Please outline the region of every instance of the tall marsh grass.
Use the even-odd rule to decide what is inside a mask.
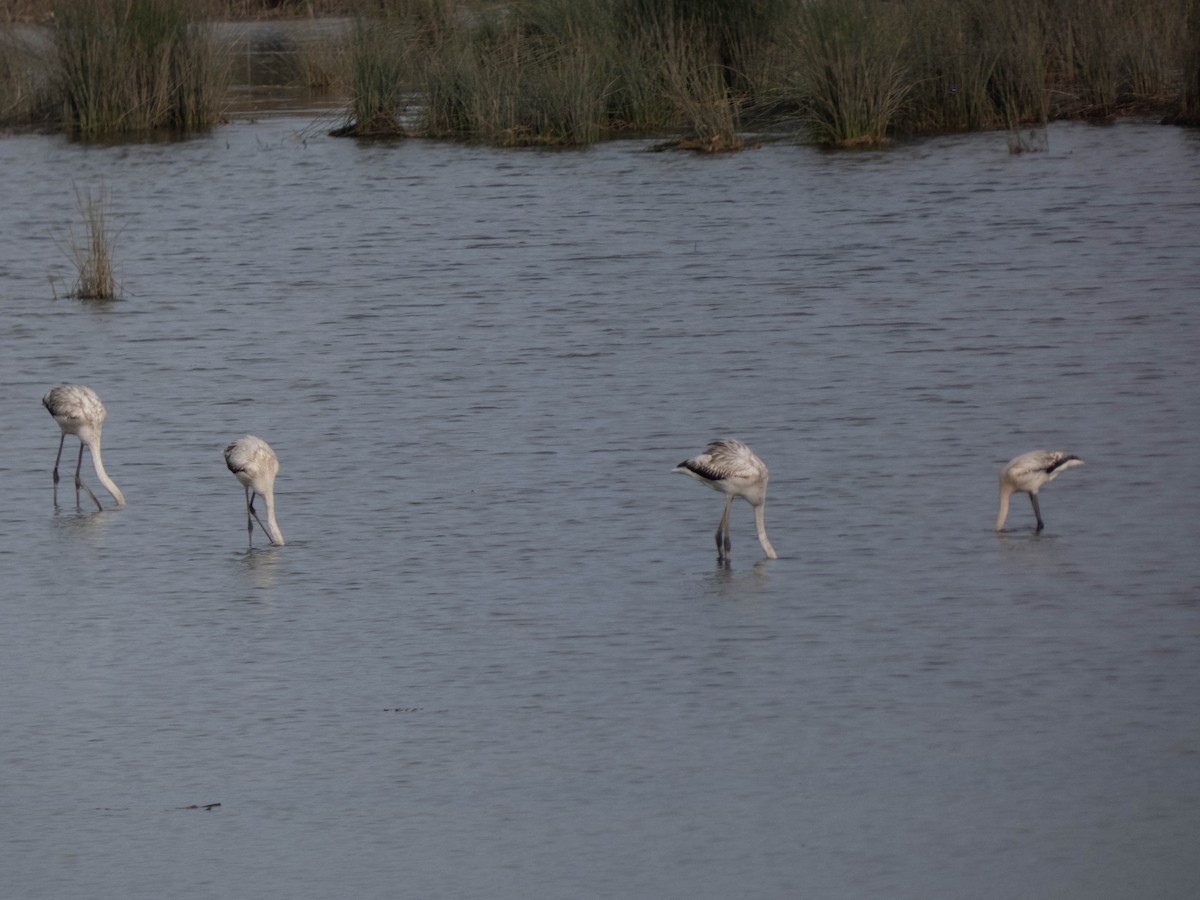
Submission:
[[[746,144],[739,133],[740,119],[740,106],[733,94],[729,81],[729,70],[722,64],[719,46],[689,33],[688,26],[666,27],[661,40],[661,59],[667,100],[676,122],[682,126],[683,135],[676,144],[680,148],[712,153],[741,150]]]
[[[746,120],[770,126],[773,114],[802,115],[815,141],[836,146],[876,146],[896,135],[990,128],[1018,130],[1094,108],[1112,109],[1125,94],[1159,91],[1178,67],[1170,29],[1179,29],[1188,0],[1161,0],[1148,10],[1137,0],[593,0],[518,0],[465,13],[447,0],[396,0],[391,13],[368,20],[389,36],[372,49],[395,60],[375,89],[355,88],[355,120],[386,122],[398,96],[418,96],[414,132],[434,137],[483,141],[503,145],[581,145],[625,132],[678,134],[677,146],[711,150],[744,147],[740,132]],[[410,10],[423,4],[440,12],[418,25]],[[410,11],[397,23],[396,8]]]
[[[1182,89],[1175,108],[1169,115],[1169,120],[1181,124],[1200,125],[1200,0],[1189,0],[1187,23],[1182,33],[1179,57],[1182,73]]]
[[[406,97],[411,91],[416,78],[416,60],[438,59],[453,41],[461,26],[462,18],[455,0],[392,0],[383,4],[363,1],[359,6],[346,52],[344,82],[348,85],[349,103],[344,124],[333,134],[366,137],[397,136],[405,133],[401,120],[407,109]]]
[[[0,33],[0,126],[23,125],[46,118],[53,105],[51,100],[49,68],[35,38],[4,28]]]
[[[682,144],[698,149],[733,149],[741,145],[736,133],[742,99],[734,94],[735,75],[725,60],[737,54],[730,29],[721,29],[711,20],[698,21],[696,10],[706,4],[671,3],[666,0],[600,0],[584,4],[552,0],[517,0],[501,12],[475,16],[470,27],[462,27],[423,60],[416,87],[423,98],[422,127],[430,135],[513,145],[581,146],[620,133],[684,132]]]
[[[884,142],[896,116],[911,89],[911,78],[903,60],[907,41],[893,6],[867,0],[816,0],[803,6],[795,49],[797,86],[816,141],[838,146],[875,145]]]
[[[218,120],[227,74],[227,61],[203,27],[190,21],[183,0],[56,0],[54,11],[53,35],[63,130],[88,137],[164,129],[185,132],[207,129]]]
[[[999,119],[996,98],[1007,91],[998,85],[1000,59],[1004,52],[996,43],[999,33],[992,22],[993,6],[988,0],[925,0],[908,6],[902,27],[907,39],[904,57],[910,85],[906,102],[898,112],[894,125],[896,131],[902,133],[939,133],[995,127]]]
[[[307,85],[335,85],[347,94],[345,125],[337,133],[372,136],[404,133],[507,145],[578,146],[626,133],[679,137],[677,145],[713,150],[738,148],[747,122],[759,130],[781,129],[806,120],[813,139],[834,146],[878,145],[897,135],[993,128],[1017,132],[1058,117],[1106,117],[1134,110],[1200,107],[1200,50],[1195,49],[1199,0],[808,0],[344,0],[356,23],[349,38],[331,28],[327,53],[313,47],[295,75]],[[64,129],[81,135],[206,127],[218,120],[227,67],[209,32],[189,15],[194,10],[270,7],[270,0],[29,0],[53,5],[54,78]],[[26,63],[0,40],[0,117],[37,114]],[[317,14],[330,4],[295,0],[293,10],[306,3]]]
[[[441,138],[483,141],[503,146],[588,144],[607,134],[607,100],[612,78],[602,46],[604,35],[590,30],[586,5],[575,8],[539,1],[528,5],[439,18],[434,29],[426,20],[395,45],[407,61],[407,85],[422,98],[416,125],[420,133]]]
[[[400,38],[393,23],[361,18],[356,21],[348,52],[349,70],[348,81],[351,99],[346,125],[334,133],[374,137],[399,135],[403,133],[400,120],[401,108],[402,78],[404,74],[404,55],[399,46]]]

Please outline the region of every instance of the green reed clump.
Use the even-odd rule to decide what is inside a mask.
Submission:
[[[349,49],[349,68],[350,105],[347,124],[333,133],[340,135],[367,136],[393,136],[403,134],[400,118],[403,111],[402,96],[402,81],[405,70],[405,56],[396,22],[389,19],[360,18],[356,21]]]
[[[82,219],[82,236],[73,225],[69,230],[69,252],[76,270],[76,279],[70,296],[80,299],[93,300],[112,300],[118,297],[118,287],[113,268],[113,252],[117,238],[110,226],[111,211],[109,195],[103,187],[94,195],[90,190],[82,191],[76,186],[76,204]]]
[[[1151,4],[1140,0],[1057,0],[1050,4],[1052,47],[1050,80],[1075,100],[1075,107],[1067,111],[1102,117],[1139,99],[1143,101],[1169,93],[1176,76],[1182,30],[1180,26],[1187,19],[1186,0],[1158,0]]]
[[[63,128],[86,137],[164,129],[187,132],[205,129],[218,120],[228,69],[217,48],[204,29],[190,22],[182,0],[56,0],[53,32]]]
[[[794,50],[799,90],[814,139],[821,143],[842,146],[868,146],[883,143],[913,84],[904,65],[905,36],[894,5],[870,0],[814,0],[802,8]]]
[[[937,133],[993,127],[997,124],[997,113],[991,93],[999,52],[988,44],[990,33],[987,26],[989,0],[921,0],[907,5],[902,25],[905,35],[904,64],[909,75],[910,85],[906,101],[897,113],[896,130],[905,133]]]
[[[398,136],[406,133],[401,121],[408,107],[406,98],[423,70],[436,63],[461,33],[465,19],[457,3],[452,0],[391,0],[385,4],[364,1],[360,4],[346,56],[348,72],[344,78],[349,87],[350,101],[345,124],[333,134],[370,137]]]
[[[740,110],[727,81],[727,71],[715,46],[687,26],[667,26],[659,41],[660,55],[666,97],[673,113],[673,121],[684,130],[674,147],[712,153],[742,150],[745,144],[739,133]]]
[[[477,48],[468,42],[443,48],[442,52],[426,61],[419,74],[419,85],[423,98],[421,125],[423,132],[434,137],[454,139],[483,139],[518,133],[515,102],[519,89],[519,67],[507,55],[490,46]]]
[[[616,62],[622,54],[611,24],[611,8],[607,3],[573,4],[552,0],[523,0],[514,7],[513,30],[497,44],[502,69],[510,59],[518,68],[509,81],[515,94],[515,127],[528,129],[528,135],[518,142],[557,146],[578,146],[592,143],[606,137],[614,126],[609,102],[618,80]]]
[[[1180,69],[1179,64],[1185,33],[1181,24],[1187,20],[1187,0],[1164,0],[1158,3],[1143,5],[1141,15],[1134,14],[1134,27],[1123,31],[1125,42],[1125,86],[1130,94],[1142,98],[1165,98],[1175,87]]]
[[[1048,119],[1047,85],[1049,38],[1049,12],[1045,0],[998,0],[982,7],[978,15],[978,27],[981,33],[980,46],[994,63],[987,84],[987,91],[995,111],[996,123],[1013,131],[1030,122],[1043,123]]]
[[[612,23],[623,45],[639,34],[655,34],[672,41],[685,34],[697,52],[711,56],[729,91],[749,99],[760,84],[752,75],[759,60],[775,40],[775,36],[794,18],[796,3],[792,0],[613,0]]]
[[[503,146],[569,146],[589,144],[604,137],[608,128],[607,96],[613,80],[603,32],[595,30],[595,9],[539,0],[526,0],[498,13],[481,15],[449,36],[419,68],[417,86],[424,99],[421,122],[424,133],[437,137],[484,141]]]
[[[671,93],[661,39],[647,31],[632,35],[621,52],[614,52],[608,58],[609,81],[606,85],[606,102],[607,122],[610,133],[660,133],[669,131],[677,126],[677,105],[671,102]]]
[[[516,7],[518,33],[527,41],[523,56],[536,59],[544,75],[519,89],[547,98],[556,92],[547,89],[545,77],[553,74],[547,63],[568,67],[576,73],[573,95],[557,95],[563,105],[556,116],[556,129],[546,135],[551,142],[570,145],[586,144],[617,133],[652,131],[675,118],[668,99],[659,50],[649,23],[628,32],[628,22],[621,17],[620,0],[598,0],[583,5],[568,0],[522,0]]]
[[[1073,1],[1062,4],[1059,13],[1066,13],[1058,25],[1064,27],[1060,48],[1064,80],[1076,90],[1085,108],[1095,113],[1105,114],[1115,106],[1121,89],[1123,56],[1122,49],[1123,39],[1118,39],[1115,29],[1124,23],[1119,0],[1088,0],[1089,14],[1080,16],[1079,4]]]
[[[521,101],[517,107],[514,126],[528,128],[527,133],[513,135],[516,143],[531,143],[560,146],[574,146],[591,144],[603,138],[608,132],[604,62],[582,44],[567,47],[565,52],[550,53],[529,68],[521,86]]]

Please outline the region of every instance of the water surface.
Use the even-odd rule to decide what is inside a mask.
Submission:
[[[1200,816],[1200,567],[1197,563],[1200,138],[1149,124],[1051,126],[1048,152],[1010,156],[1003,135],[952,136],[851,155],[781,144],[720,158],[646,152],[646,142],[617,142],[574,153],[511,152],[417,141],[377,144],[328,139],[305,118],[236,123],[186,143],[90,147],[43,135],[0,140],[6,199],[0,206],[0,410],[7,425],[0,513],[0,722],[0,895],[27,898],[156,898],[183,885],[193,897],[594,897],[1191,898],[1200,890],[1194,847]],[[108,405],[103,458],[129,502],[123,510],[52,507],[50,473],[59,433],[38,399],[63,380],[91,384]],[[748,506],[735,505],[732,565],[716,564],[712,538],[723,500],[669,469],[725,433],[746,439],[772,468],[766,523],[780,560],[762,561]],[[71,301],[65,231],[78,220],[73,185],[109,190],[125,299],[105,306]],[[278,515],[287,546],[246,550],[243,490],[223,466],[221,447],[244,432],[265,437],[279,454]],[[1044,533],[1017,496],[1005,534],[995,535],[996,472],[1009,457],[1036,447],[1071,450],[1086,460],[1043,491]]]

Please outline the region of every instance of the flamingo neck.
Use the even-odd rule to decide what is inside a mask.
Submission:
[[[276,545],[282,546],[285,542],[276,520],[273,487],[259,493],[264,501],[265,509],[267,520],[267,528],[270,539]]]
[[[1008,485],[1002,485],[1000,489],[999,506],[999,511],[994,530],[998,532],[1002,530],[1008,514],[1010,497],[1013,491]]]
[[[765,504],[760,503],[754,507],[756,527],[759,541],[767,557],[771,559],[776,559],[777,555],[767,536],[765,525],[764,516]]]
[[[98,479],[105,488],[115,499],[117,508],[122,507],[127,503],[121,491],[108,475],[102,461],[99,436],[95,436],[88,444]]]

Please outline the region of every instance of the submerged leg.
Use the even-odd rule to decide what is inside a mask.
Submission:
[[[253,503],[250,488],[246,484],[245,491],[247,514],[248,547],[252,548],[253,522],[252,516],[254,516]]]
[[[60,444],[53,470],[53,489],[54,505],[57,509],[57,488],[60,480],[59,473],[59,465],[66,435],[64,431],[60,437]]]
[[[84,447],[83,443],[81,442],[79,455],[74,479],[76,488],[77,508],[79,504],[78,493],[81,487],[84,490],[96,505],[98,510],[102,510],[103,508],[100,502],[87,486],[82,482],[81,475],[82,458]]]
[[[728,558],[731,547],[731,542],[728,531],[729,525],[730,510],[733,498],[732,495],[727,495],[725,506],[715,537],[718,555],[718,560]]]
[[[1034,493],[1030,493],[1029,495],[1037,523],[1036,532],[1039,532],[1044,529],[1044,523],[1041,516],[1037,495]]]

